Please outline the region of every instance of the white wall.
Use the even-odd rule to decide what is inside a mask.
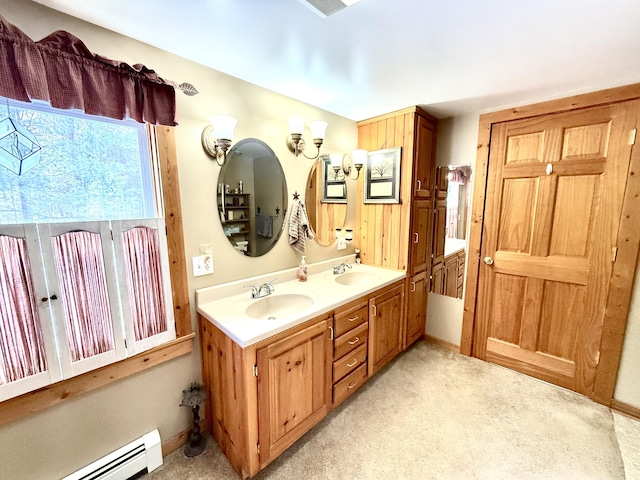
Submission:
[[[625,336],[621,361],[619,368],[614,398],[619,401],[640,409],[640,381],[638,380],[640,361],[640,264],[636,270],[635,282]]]
[[[436,166],[459,165],[472,165],[472,190],[475,186],[474,174],[479,116],[477,113],[468,115],[449,118],[439,121],[436,151]],[[463,300],[451,297],[428,293],[426,334],[459,347],[461,338],[463,310]]]
[[[614,398],[640,409],[640,383],[638,379],[640,360],[640,265],[636,269],[636,276],[620,366],[618,373]],[[479,116],[475,114],[450,118],[440,121],[438,133],[437,152],[437,166],[469,163],[470,157],[473,166],[475,162]],[[455,345],[460,345],[463,309],[462,301],[445,296],[429,294],[426,330],[427,334]]]
[[[178,92],[179,127],[175,128],[187,264],[193,327],[197,331],[194,292],[197,288],[296,266],[300,258],[288,245],[284,235],[273,250],[261,258],[248,258],[235,251],[224,236],[216,206],[216,187],[220,168],[202,150],[200,136],[209,116],[217,113],[237,116],[236,141],[253,136],[263,140],[273,149],[283,165],[289,190],[289,200],[294,190],[304,195],[307,176],[313,162],[303,158],[294,158],[285,145],[288,114],[299,113],[310,120],[323,119],[329,122],[323,153],[348,152],[357,147],[357,127],[355,122],[252,85],[155,48],[51,10],[27,0],[0,0],[0,14],[36,41],[57,30],[66,30],[83,40],[91,51],[131,64],[142,63],[155,70],[161,76],[175,81],[192,83],[201,93],[191,98]],[[183,390],[193,382],[201,382],[199,342],[196,338],[194,353],[166,363],[76,398],[71,399],[0,428],[0,479],[39,479],[60,478],[155,428],[159,428],[163,440],[167,440],[190,427],[190,410],[179,406]],[[190,257],[198,254],[200,244],[213,244],[215,271],[213,275],[193,278]],[[308,261],[313,262],[339,256],[335,247],[321,247],[312,243],[307,250]],[[355,204],[351,202],[347,216],[347,226],[355,226]],[[355,183],[349,183],[349,197],[355,198]],[[354,251],[351,246],[340,255]]]

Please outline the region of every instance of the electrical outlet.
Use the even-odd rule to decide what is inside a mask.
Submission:
[[[345,250],[347,247],[347,242],[345,238],[339,237],[338,240],[337,245],[337,249],[340,250]]]
[[[212,254],[203,255],[192,257],[193,267],[193,273],[194,277],[206,275],[214,273],[213,258]]]

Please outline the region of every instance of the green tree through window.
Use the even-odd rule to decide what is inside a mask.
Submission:
[[[26,103],[1,99],[0,118],[9,117],[18,121],[35,135],[42,149],[40,164],[19,176],[0,165],[0,224],[7,224],[118,219],[151,218],[156,216],[151,169],[145,126],[133,121],[121,121],[86,115],[78,111],[58,110],[40,102]]]

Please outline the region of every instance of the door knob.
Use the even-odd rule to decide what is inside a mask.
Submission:
[[[492,257],[488,256],[486,256],[483,261],[484,261],[485,264],[490,266],[493,265],[494,261]]]

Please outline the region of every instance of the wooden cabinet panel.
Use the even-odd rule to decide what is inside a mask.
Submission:
[[[354,392],[363,384],[367,377],[367,369],[366,365],[362,365],[335,385],[333,391],[333,395],[334,405],[337,405],[343,401]]]
[[[424,334],[426,325],[427,285],[427,272],[423,272],[409,278],[408,297],[407,324],[404,349],[420,338]]]
[[[435,294],[444,294],[444,275],[445,271],[444,268],[444,264],[445,263],[441,262],[432,266],[431,275],[431,292]]]
[[[452,297],[456,298],[457,294],[458,270],[458,255],[452,255],[445,260],[444,269],[445,267],[444,295]]]
[[[366,298],[351,303],[336,310],[334,314],[334,334],[336,338],[340,336],[349,330],[363,323],[368,321],[368,304]]]
[[[441,263],[444,261],[444,257],[446,233],[446,220],[447,210],[446,199],[444,200],[436,200],[434,210],[433,238],[432,261],[433,264]]]
[[[404,319],[403,313],[404,287],[403,282],[391,287],[385,292],[375,296],[369,300],[369,318],[370,330],[368,364],[369,368],[369,377],[392,359],[402,350],[403,342],[402,336],[403,332],[402,323]]]
[[[259,415],[260,461],[263,466],[281,453],[327,414],[331,406],[331,366],[333,358],[331,354],[331,339],[328,320],[324,320],[288,337],[274,343],[257,351]]]
[[[358,347],[363,344],[367,343],[368,331],[368,323],[365,323],[341,336],[336,338],[334,342],[334,358],[340,358],[350,351]]]
[[[410,274],[414,275],[420,272],[428,271],[430,266],[431,260],[430,252],[431,248],[431,202],[424,200],[418,200],[413,202],[412,217],[411,253],[410,260]]]
[[[335,383],[346,375],[360,366],[366,363],[367,353],[366,344],[362,344],[361,346],[348,353],[338,360],[335,361],[333,365],[333,377]]]
[[[416,151],[414,159],[414,198],[431,199],[431,194],[433,187],[433,167],[435,164],[435,123],[425,117],[418,115],[416,123]]]

